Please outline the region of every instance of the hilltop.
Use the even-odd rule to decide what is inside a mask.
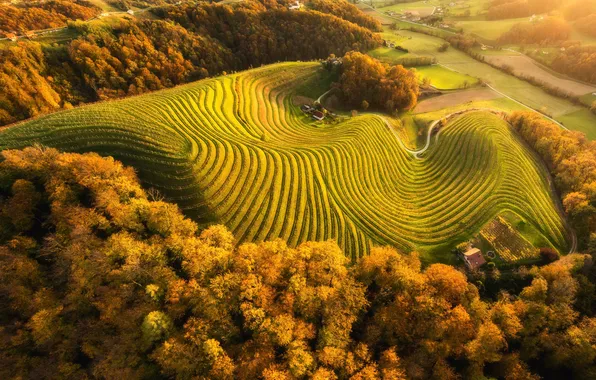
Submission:
[[[115,157],[136,168],[146,187],[153,187],[181,206],[186,214],[203,223],[223,223],[242,241],[260,241],[281,237],[293,246],[305,241],[335,239],[350,256],[359,257],[375,245],[392,245],[404,250],[430,251],[427,261],[451,261],[455,257],[445,256],[445,248],[470,237],[501,212],[510,211],[522,217],[551,245],[563,251],[567,248],[567,234],[544,170],[538,160],[521,142],[505,121],[492,113],[481,111],[465,113],[450,120],[432,140],[424,154],[412,154],[402,142],[403,130],[391,118],[371,113],[328,124],[313,121],[292,102],[295,97],[318,91],[325,74],[318,63],[281,63],[138,97],[61,112],[23,123],[0,132],[0,149],[21,147],[37,143],[76,152],[95,151]],[[432,252],[442,251],[444,256],[434,257]]]

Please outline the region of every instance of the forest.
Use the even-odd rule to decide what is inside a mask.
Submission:
[[[545,44],[567,40],[571,33],[571,28],[565,20],[554,17],[549,17],[542,21],[526,24],[528,23],[520,23],[513,26],[510,30],[499,37],[498,42],[502,44],[516,43],[531,44]]]
[[[570,45],[565,51],[558,54],[551,63],[551,65],[555,70],[568,75],[572,77],[592,83],[596,83],[596,47],[592,46]]]
[[[14,5],[10,4],[0,4],[0,37],[4,37],[9,33],[16,33],[20,34],[29,30],[35,30],[62,27],[66,25],[68,20],[86,20],[94,17],[100,14],[101,10],[88,1],[84,0],[66,1],[68,0],[51,0],[53,1],[28,3]]]
[[[486,16],[488,20],[495,20],[515,18],[519,18],[548,12],[561,6],[564,2],[564,0],[493,0],[488,7],[488,11]]]
[[[281,240],[236,246],[234,238],[223,226],[212,226],[200,232],[196,224],[183,216],[177,206],[165,202],[156,191],[143,191],[133,170],[110,158],[103,158],[94,153],[80,155],[32,146],[23,150],[3,150],[0,168],[0,300],[4,306],[0,311],[0,378],[111,378],[312,379],[445,379],[497,377],[505,379],[593,378],[596,373],[596,319],[594,315],[595,244],[589,244],[588,254],[571,254],[542,267],[521,268],[509,279],[520,285],[516,292],[487,293],[481,282],[471,282],[463,273],[450,266],[436,263],[422,268],[418,255],[379,246],[358,262],[350,262],[334,242],[309,242],[292,249]]]
[[[330,54],[342,55],[351,50],[366,51],[381,45],[381,39],[373,31],[338,17],[316,11],[292,12],[277,2],[246,1],[235,6],[204,3],[197,6],[162,7],[153,10],[163,20],[124,20],[110,27],[78,22],[68,24],[81,36],[66,44],[49,46],[33,42],[19,42],[0,49],[0,125],[4,125],[62,108],[68,108],[84,103],[133,95],[169,87],[207,77],[280,61],[324,59]],[[367,16],[362,16],[357,21],[366,24]],[[378,24],[369,20],[369,24],[377,30]],[[352,17],[349,8],[344,17]],[[354,7],[346,2],[346,7]]]

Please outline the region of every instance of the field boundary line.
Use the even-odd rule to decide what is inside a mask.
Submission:
[[[564,129],[569,131],[569,129],[559,122],[551,117],[525,104],[498,90],[489,84],[485,82],[486,86],[498,94],[508,99],[513,101],[518,104],[540,115]],[[465,74],[461,72],[445,65],[441,63],[436,64],[457,73]]]

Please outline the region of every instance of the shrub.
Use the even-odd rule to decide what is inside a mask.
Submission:
[[[543,247],[545,248],[540,248],[539,254],[542,260],[545,264],[553,262],[559,259],[559,253],[554,249],[547,247]]]

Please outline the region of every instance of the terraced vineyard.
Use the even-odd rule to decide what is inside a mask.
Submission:
[[[505,219],[499,216],[485,226],[480,233],[495,249],[501,258],[506,261],[514,261],[520,259],[534,258],[538,256],[538,250],[506,221]]]
[[[317,63],[283,63],[195,83],[174,89],[119,101],[98,104],[50,115],[0,131],[0,149],[13,148],[39,143],[71,151],[94,151],[113,156],[136,168],[145,184],[157,189],[179,204],[188,215],[203,223],[220,222],[226,224],[240,241],[257,241],[279,237],[294,245],[307,240],[335,239],[353,257],[361,256],[373,245],[389,244],[405,250],[416,249],[427,252],[470,237],[505,209],[514,212],[533,225],[556,247],[566,248],[566,232],[545,178],[533,155],[525,149],[505,122],[493,114],[482,112],[468,113],[449,122],[420,160],[407,152],[381,118],[373,114],[362,115],[336,125],[327,125],[311,121],[291,103],[296,87],[316,78]]]

